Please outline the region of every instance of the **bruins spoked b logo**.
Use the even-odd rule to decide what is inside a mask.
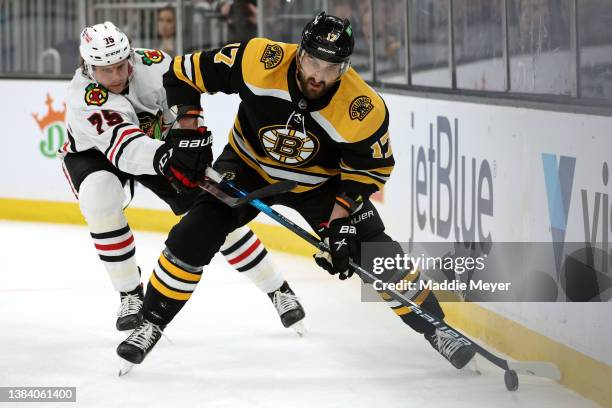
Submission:
[[[370,98],[364,95],[356,98],[352,101],[349,107],[349,113],[351,120],[357,119],[361,122],[367,116],[374,107],[372,103]]]
[[[271,69],[275,67],[280,63],[282,59],[284,54],[283,50],[281,46],[277,44],[268,44],[265,48],[262,56],[259,62],[263,62],[265,69]]]
[[[288,128],[284,125],[276,125],[260,129],[259,134],[264,150],[268,156],[274,160],[289,166],[299,166],[304,164],[310,160],[316,153],[319,147],[319,143],[316,137],[309,132],[305,133],[290,126]]]

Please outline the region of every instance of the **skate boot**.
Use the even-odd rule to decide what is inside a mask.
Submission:
[[[140,364],[162,336],[162,332],[165,326],[159,326],[144,319],[139,325],[117,348],[117,354],[125,360],[133,364]]]
[[[117,314],[116,328],[120,331],[133,330],[141,323],[142,317],[140,311],[142,307],[144,297],[142,283],[133,290],[129,292],[120,292],[121,304]]]
[[[304,310],[302,306],[299,302],[299,298],[295,294],[289,286],[287,282],[285,281],[280,288],[275,291],[267,294],[268,295],[277,311],[284,327],[288,328],[290,327],[296,330],[300,335],[304,334],[303,324],[301,324],[305,316]]]
[[[425,338],[429,341],[433,348],[435,349],[452,364],[455,368],[460,369],[464,367],[473,357],[475,354],[475,350],[473,346],[464,344],[464,343],[448,334],[438,329],[434,333],[430,335],[425,334]]]

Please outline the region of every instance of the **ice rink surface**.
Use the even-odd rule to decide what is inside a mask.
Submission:
[[[361,303],[358,280],[343,282],[333,279],[305,258],[272,252],[274,260],[301,299],[306,311],[307,335],[301,339],[292,331],[283,328],[268,298],[218,256],[205,270],[205,275],[191,300],[165,332],[172,343],[163,337],[144,363],[122,378],[117,376],[120,363],[114,348],[127,336],[114,330],[115,316],[119,301],[97,256],[86,227],[0,221],[0,386],[76,386],[78,407],[156,407],[160,406],[221,407],[429,407],[595,407],[593,403],[549,380],[521,376],[519,391],[511,393],[505,390],[502,371],[480,359],[481,376],[467,369],[458,371],[432,349],[422,336],[412,332],[382,303]],[[138,260],[147,279],[163,246],[165,235],[135,231]],[[38,403],[0,404],[4,406],[42,406]],[[72,402],[57,406],[76,406]]]

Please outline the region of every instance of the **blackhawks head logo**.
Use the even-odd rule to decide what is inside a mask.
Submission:
[[[154,114],[147,112],[140,112],[136,114],[139,120],[140,129],[142,129],[145,134],[152,138],[159,140],[163,140],[163,119],[162,112],[158,110],[158,114]]]
[[[368,115],[373,108],[373,105],[370,98],[366,96],[359,96],[352,101],[349,107],[349,113],[351,120],[357,119],[361,121]]]
[[[135,50],[136,54],[140,55],[142,59],[143,64],[148,66],[159,63],[164,60],[164,54],[159,50]]]
[[[265,69],[271,69],[275,67],[280,63],[282,59],[284,54],[283,50],[281,46],[277,44],[268,44],[265,48],[262,56],[260,62],[264,63]]]
[[[84,98],[87,105],[102,106],[108,99],[108,90],[105,88],[97,84],[91,83],[86,87],[85,92],[85,96]]]

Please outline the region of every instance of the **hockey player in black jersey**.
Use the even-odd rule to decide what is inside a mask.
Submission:
[[[248,191],[282,180],[292,180],[298,183],[294,191],[265,200],[269,204],[285,205],[297,210],[330,246],[330,253],[320,252],[315,255],[316,263],[344,280],[354,273],[349,267],[349,258],[359,259],[360,242],[387,242],[398,251],[402,250],[384,231],[384,224],[369,199],[371,194],[381,188],[391,174],[394,164],[388,130],[389,115],[383,99],[363,81],[349,63],[354,44],[352,29],[348,20],[320,13],[304,29],[300,45],[281,43],[258,37],[242,44],[234,43],[213,51],[204,51],[176,57],[163,79],[169,104],[184,112],[200,110],[200,93],[239,93],[241,102],[224,151],[214,164],[215,169],[230,176],[236,184]],[[209,262],[230,231],[254,218],[258,211],[250,206],[230,208],[210,195],[203,195],[190,212],[170,231],[165,250],[173,254],[172,267],[186,271],[198,271]],[[144,321],[117,349],[118,355],[133,363],[140,363],[156,343],[165,327],[185,304],[174,287],[150,281],[143,307]],[[394,312],[415,331],[423,334],[433,347],[457,368],[462,368],[474,356],[474,349],[439,331],[386,294],[380,293]],[[412,300],[430,312],[443,317],[443,312],[433,292],[426,289],[411,294]],[[383,279],[394,282],[419,280],[418,271],[396,271]],[[182,126],[195,127],[195,120],[186,113],[181,119]]]

